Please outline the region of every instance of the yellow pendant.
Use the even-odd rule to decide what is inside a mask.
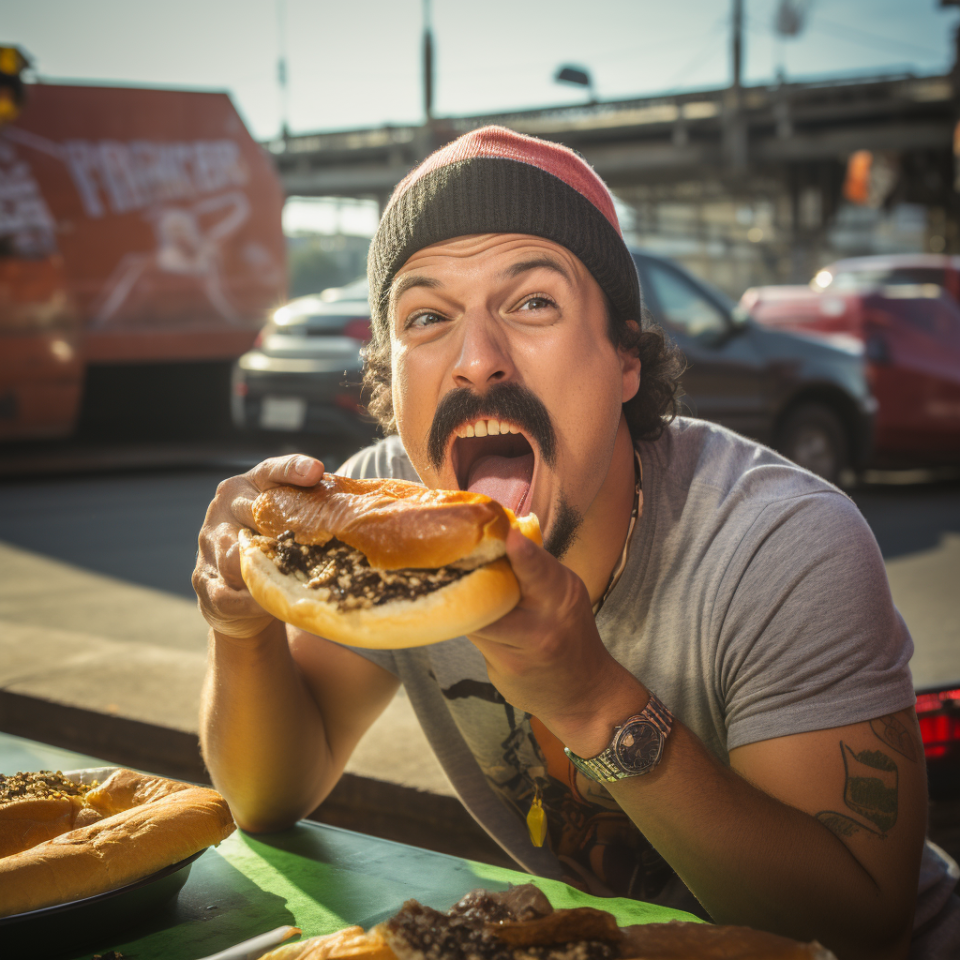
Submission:
[[[539,787],[537,787],[535,797],[526,817],[526,821],[531,841],[535,847],[542,847],[547,835],[547,818],[541,800]]]

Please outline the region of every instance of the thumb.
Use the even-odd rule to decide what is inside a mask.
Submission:
[[[537,584],[543,584],[550,571],[551,565],[558,563],[548,552],[522,534],[519,530],[513,528],[508,532],[505,542],[506,554],[521,586],[521,594],[526,595],[532,593]]]

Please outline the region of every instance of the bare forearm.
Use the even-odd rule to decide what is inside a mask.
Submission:
[[[777,801],[719,763],[684,726],[677,724],[670,736],[664,762],[650,775],[612,785],[610,792],[718,922],[744,924],[805,940],[817,939],[845,958],[890,958],[906,956],[912,906],[894,892],[883,890],[840,840],[808,814]]]
[[[259,637],[240,640],[211,631],[207,674],[203,693],[200,722],[202,751],[216,787],[226,796],[239,826],[254,831],[285,827],[312,810],[335,782],[336,774],[332,772],[321,716],[302,679],[288,648],[284,626],[274,621]]]

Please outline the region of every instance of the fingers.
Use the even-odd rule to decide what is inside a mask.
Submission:
[[[554,602],[549,598],[555,598],[556,592],[568,589],[567,580],[574,575],[549,553],[515,529],[510,529],[505,542],[506,553],[521,588],[521,605],[527,606],[542,602]]]
[[[241,590],[245,588],[241,573],[239,544],[237,538],[237,528],[234,524],[222,523],[215,530],[211,539],[214,548],[215,566],[225,583],[232,588]]]
[[[511,528],[508,532],[505,542],[506,553],[516,576],[523,586],[527,582],[535,582],[539,574],[542,575],[545,557],[551,559],[549,554],[515,528]]]
[[[222,634],[239,637],[253,637],[275,619],[260,607],[246,589],[241,578],[239,587],[232,586],[217,566],[200,554],[192,581],[198,599],[200,611],[209,624]]]
[[[314,486],[324,475],[324,466],[322,462],[311,457],[298,454],[289,456],[268,459],[255,467],[245,475],[262,491],[279,485],[288,484],[299,486]]]
[[[222,481],[209,507],[199,536],[197,561],[193,582],[204,618],[219,632],[235,636],[252,636],[272,620],[247,592],[241,573],[238,533],[241,527],[254,528],[253,503],[262,491],[284,484],[312,486],[323,477],[324,467],[321,461],[302,455],[292,455],[264,461],[245,475]]]
[[[593,616],[587,589],[579,577],[541,547],[515,530],[510,530],[505,541],[506,553],[519,583],[521,596],[517,605],[501,619],[470,636],[496,642],[499,646],[530,649],[541,646],[547,655],[554,645],[562,642],[567,627],[578,633],[593,627]]]

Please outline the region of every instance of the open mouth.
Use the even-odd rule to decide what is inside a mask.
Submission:
[[[500,421],[481,419],[462,424],[455,432],[450,452],[451,461],[460,489],[483,494],[490,497],[520,516],[530,512],[530,497],[537,460],[535,448],[517,426]]]

